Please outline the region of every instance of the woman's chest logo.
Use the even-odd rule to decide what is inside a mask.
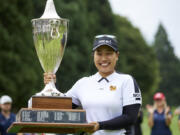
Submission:
[[[112,85],[110,87],[110,91],[116,91],[117,87]]]

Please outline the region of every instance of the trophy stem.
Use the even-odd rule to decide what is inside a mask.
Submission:
[[[48,96],[46,97],[51,96],[52,98],[52,96],[56,97],[54,96],[58,97],[56,96],[61,97],[59,96],[64,97],[65,97],[65,95],[57,90],[55,84],[53,80],[52,81],[45,85],[44,89],[40,92],[35,94],[35,96],[42,96],[40,97],[44,96],[42,97]],[[32,108],[32,96],[28,102],[28,108]]]
[[[52,79],[52,81],[45,85],[44,89],[39,93],[35,94],[38,96],[60,96],[61,95],[62,97],[63,94],[59,92],[56,88],[54,81]]]

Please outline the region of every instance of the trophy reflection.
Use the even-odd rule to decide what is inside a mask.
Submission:
[[[56,18],[46,18],[42,16],[41,18],[32,20],[33,30],[33,35],[34,43],[39,60],[44,71],[44,72],[49,73],[53,73],[54,75],[57,71],[60,65],[61,61],[62,60],[66,44],[67,38],[68,19]],[[52,80],[50,83],[46,84],[45,88],[40,92],[35,95],[39,96],[60,96],[64,95],[61,93],[56,89],[54,81]],[[43,15],[48,14],[45,12],[49,12],[49,11],[47,6],[46,9]],[[49,7],[50,10],[51,8],[51,14],[52,12],[52,7]]]

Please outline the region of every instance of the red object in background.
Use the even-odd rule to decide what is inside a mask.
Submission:
[[[161,100],[165,99],[165,95],[163,93],[159,92],[155,94],[153,98],[155,99],[153,100]]]

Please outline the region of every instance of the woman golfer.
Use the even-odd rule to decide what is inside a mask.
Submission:
[[[118,60],[119,53],[118,51],[117,42],[115,36],[109,35],[99,35],[95,37],[93,49],[94,63],[98,71],[97,73],[93,75],[88,77],[84,77],[77,81],[74,85],[65,95],[72,98],[73,106],[74,108],[80,106],[86,111],[86,118],[88,123],[94,123],[94,129],[92,132],[93,135],[119,135],[130,134],[128,129],[136,120],[141,104],[141,95],[140,90],[136,82],[133,77],[127,74],[123,74],[115,72],[115,67]],[[44,73],[44,82],[47,83],[51,81],[51,79],[55,79],[55,75]]]

